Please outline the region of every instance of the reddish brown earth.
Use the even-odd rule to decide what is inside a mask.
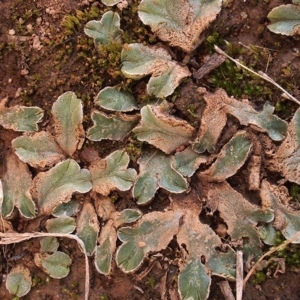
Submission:
[[[79,56],[82,47],[78,46],[78,36],[84,36],[81,25],[73,35],[66,37],[62,23],[67,14],[75,14],[76,9],[90,9],[92,5],[102,7],[97,1],[53,0],[0,0],[0,100],[7,97],[9,104],[37,105],[45,110],[46,116],[40,128],[48,126],[50,108],[59,95],[68,90],[74,91],[84,102],[86,114],[93,108],[92,100],[99,91],[106,84],[114,82],[115,78],[108,73],[101,84],[97,85],[94,81],[86,60]],[[250,47],[255,46],[260,49],[255,67],[266,72],[274,79],[292,92],[296,97],[300,97],[300,67],[300,43],[293,38],[276,35],[268,31],[266,15],[274,7],[291,1],[269,1],[259,0],[243,1],[233,0],[220,14],[206,34],[210,35],[214,30],[219,32],[220,37],[245,50],[242,58],[251,65],[256,50]],[[95,269],[91,258],[90,285],[90,299],[131,300],[151,300],[161,299],[162,290],[166,290],[166,299],[178,300],[176,276],[178,272],[177,262],[180,256],[177,241],[172,241],[167,249],[161,252],[166,259],[150,257],[135,274],[125,274],[115,266],[112,275],[107,277],[99,274]],[[51,279],[34,264],[33,257],[39,250],[39,240],[31,240],[19,244],[0,246],[0,299],[14,299],[5,288],[5,278],[11,268],[21,263],[29,268],[36,281],[30,292],[24,299],[84,299],[84,258],[74,241],[61,240],[60,249],[68,253],[73,261],[70,274],[62,280]],[[285,274],[281,274],[276,278],[271,277],[259,286],[249,283],[244,293],[244,300],[300,300],[299,272],[291,267]],[[76,154],[83,166],[90,162],[97,155],[103,157],[120,147],[126,146],[126,140],[123,145],[110,142],[102,142],[97,147],[87,140],[87,149]],[[11,219],[14,229],[20,232],[44,230],[44,220],[28,221],[20,218],[16,212]],[[174,109],[179,116],[197,125],[197,121],[185,108],[192,104],[195,93],[189,88],[190,97],[180,97],[176,100]],[[4,171],[3,161],[12,141],[19,134],[0,128],[0,179]],[[163,210],[169,206],[168,192],[159,192],[160,202],[154,201],[151,206],[142,208],[144,213],[154,210]],[[137,206],[128,193],[121,193],[116,204],[118,210]],[[210,55],[205,47],[200,46],[192,55],[196,62],[202,64],[206,56]],[[214,277],[209,299],[224,299],[217,284],[220,279]],[[288,103],[289,113],[283,110],[276,112],[288,121],[297,107]],[[269,99],[274,105],[282,100],[280,92],[270,87],[273,92]],[[194,84],[210,88],[209,75]],[[238,175],[231,180],[242,191],[244,182]],[[265,102],[265,97],[259,96],[251,100],[258,106]],[[65,59],[57,59],[60,54],[71,49]],[[137,93],[144,88],[144,82],[135,87]],[[91,121],[86,120],[84,124],[87,128]],[[8,34],[14,28],[14,34]]]

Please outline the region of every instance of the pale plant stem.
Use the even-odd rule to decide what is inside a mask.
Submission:
[[[31,233],[22,233],[8,232],[4,233],[0,232],[0,245],[4,245],[22,242],[23,241],[28,240],[32,238],[51,237],[56,237],[67,238],[75,240],[78,244],[83,252],[85,257],[85,267],[86,271],[85,282],[85,300],[88,300],[89,296],[89,263],[88,258],[83,241],[75,235],[70,234],[50,233],[33,232]]]
[[[236,300],[242,300],[243,288],[243,272],[244,274],[243,267],[243,252],[241,251],[237,251],[236,256]]]
[[[288,98],[289,99],[300,105],[300,101],[298,100],[283,88],[278,84],[275,81],[262,71],[256,72],[239,62],[238,60],[234,59],[227,54],[217,46],[215,44],[214,48],[216,52],[222,55],[223,55],[241,67],[245,69],[251,73],[269,82],[275,86],[283,92]]]
[[[249,279],[254,271],[255,271],[260,262],[266,257],[271,255],[273,253],[284,248],[289,244],[296,240],[300,237],[300,231],[298,231],[294,236],[280,245],[274,248],[267,252],[262,256],[259,259],[252,267],[245,278],[243,282],[244,290],[246,285],[246,284]]]

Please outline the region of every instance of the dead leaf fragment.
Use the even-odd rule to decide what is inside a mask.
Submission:
[[[206,151],[210,153],[215,152],[215,148],[216,144],[227,121],[227,116],[224,110],[223,105],[224,107],[223,99],[220,97],[215,97],[215,94],[206,93],[203,97],[206,103],[206,106],[203,115],[201,119],[201,124],[199,129],[197,133],[197,137],[193,145],[193,150],[198,153],[202,153]]]
[[[259,222],[270,222],[275,218],[272,210],[267,208],[261,209],[251,204],[239,193],[234,190],[227,182],[216,184],[208,193],[208,198],[218,198],[218,208],[220,215],[226,223],[228,227],[228,232],[231,236],[232,241],[241,239],[244,237],[248,237],[250,241],[243,245],[243,252],[246,258],[252,253],[257,259],[262,253],[261,248],[261,244],[258,231],[256,230],[255,226]]]
[[[300,134],[299,130],[300,126],[300,109],[298,108],[293,117],[288,127],[287,137],[279,147],[272,159],[269,162],[269,168],[273,171],[279,172],[288,180],[295,183],[300,184]]]
[[[103,221],[108,221],[116,210],[115,206],[112,202],[111,198],[110,198],[107,196],[103,196],[103,195],[92,192],[91,196],[94,200],[94,203],[97,214],[101,219]]]
[[[195,79],[199,80],[219,66],[227,59],[222,55],[215,53],[200,67],[202,68],[199,69],[193,74]]]
[[[176,235],[179,229],[180,220],[182,216],[182,213],[177,211],[159,212],[150,212],[142,217],[133,228],[129,227],[123,227],[118,230],[118,237],[123,243],[118,249],[116,255],[116,261],[118,266],[125,272],[132,272],[140,266],[145,256],[150,252],[156,252],[166,248],[173,236]]]
[[[281,198],[286,197],[287,199],[288,195],[283,194],[279,187],[271,184],[267,181],[263,180],[261,184],[260,196],[261,196],[262,205],[269,208],[274,210],[275,219],[273,225],[277,230],[280,230],[283,235],[287,240],[293,237],[296,233],[300,231],[300,213],[297,211],[293,211],[283,204],[287,202],[287,200],[281,202]],[[300,238],[292,242],[294,243],[300,243]]]

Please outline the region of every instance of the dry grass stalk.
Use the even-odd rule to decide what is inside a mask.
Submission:
[[[25,241],[33,238],[52,237],[56,237],[67,238],[71,239],[76,240],[76,241],[84,254],[85,258],[85,264],[86,268],[85,269],[86,273],[85,280],[85,300],[88,300],[89,294],[89,265],[88,258],[83,241],[75,235],[70,234],[50,233],[37,232],[27,233],[6,232],[4,233],[0,232],[0,245],[5,245],[17,243]]]
[[[232,57],[225,53],[225,52],[215,45],[214,48],[216,52],[223,55],[235,63],[239,66],[245,69],[251,73],[271,83],[283,92],[285,97],[293,101],[299,105],[300,105],[300,101],[298,100],[283,88],[278,84],[275,81],[262,71],[256,72],[253,70],[244,65],[237,60],[232,58]]]
[[[243,282],[244,290],[246,286],[246,284],[247,282],[253,273],[256,269],[259,264],[265,257],[269,256],[273,253],[280,250],[284,249],[287,245],[298,239],[300,236],[300,231],[299,231],[290,239],[285,241],[285,242],[278,246],[273,248],[260,257],[258,261],[254,264],[248,273]]]

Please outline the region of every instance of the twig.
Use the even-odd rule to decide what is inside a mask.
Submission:
[[[256,45],[252,45],[256,48],[259,48],[264,50],[265,49],[272,51],[279,52],[280,52],[280,50],[272,49],[273,48],[264,47]],[[245,46],[242,42],[238,42],[238,44],[248,49],[253,52],[256,51],[254,50],[250,47],[246,45]]]
[[[22,242],[23,241],[28,240],[32,238],[49,237],[57,237],[68,238],[72,239],[76,241],[83,252],[85,257],[86,276],[85,277],[85,300],[88,300],[89,294],[89,263],[88,258],[83,241],[78,237],[75,235],[70,234],[50,233],[35,232],[29,233],[22,233],[8,232],[4,233],[0,232],[0,245],[4,245]]]
[[[265,253],[264,255],[260,257],[258,261],[254,264],[248,273],[243,282],[244,289],[245,289],[247,281],[248,281],[252,274],[256,269],[256,268],[261,261],[267,256],[271,255],[273,253],[286,247],[286,246],[294,241],[300,237],[300,231],[299,231],[290,239],[285,241],[285,242],[278,246]]]
[[[234,296],[230,287],[228,281],[222,281],[216,284],[220,285],[219,286],[223,295],[225,300],[235,300]]]
[[[278,84],[275,81],[262,71],[256,72],[244,65],[237,60],[236,60],[231,57],[218,47],[215,44],[214,48],[216,52],[223,55],[241,67],[261,78],[271,83],[283,92],[288,98],[289,99],[300,105],[300,101],[299,101]]]
[[[236,300],[242,300],[243,288],[243,252],[241,251],[237,251],[236,256]]]

